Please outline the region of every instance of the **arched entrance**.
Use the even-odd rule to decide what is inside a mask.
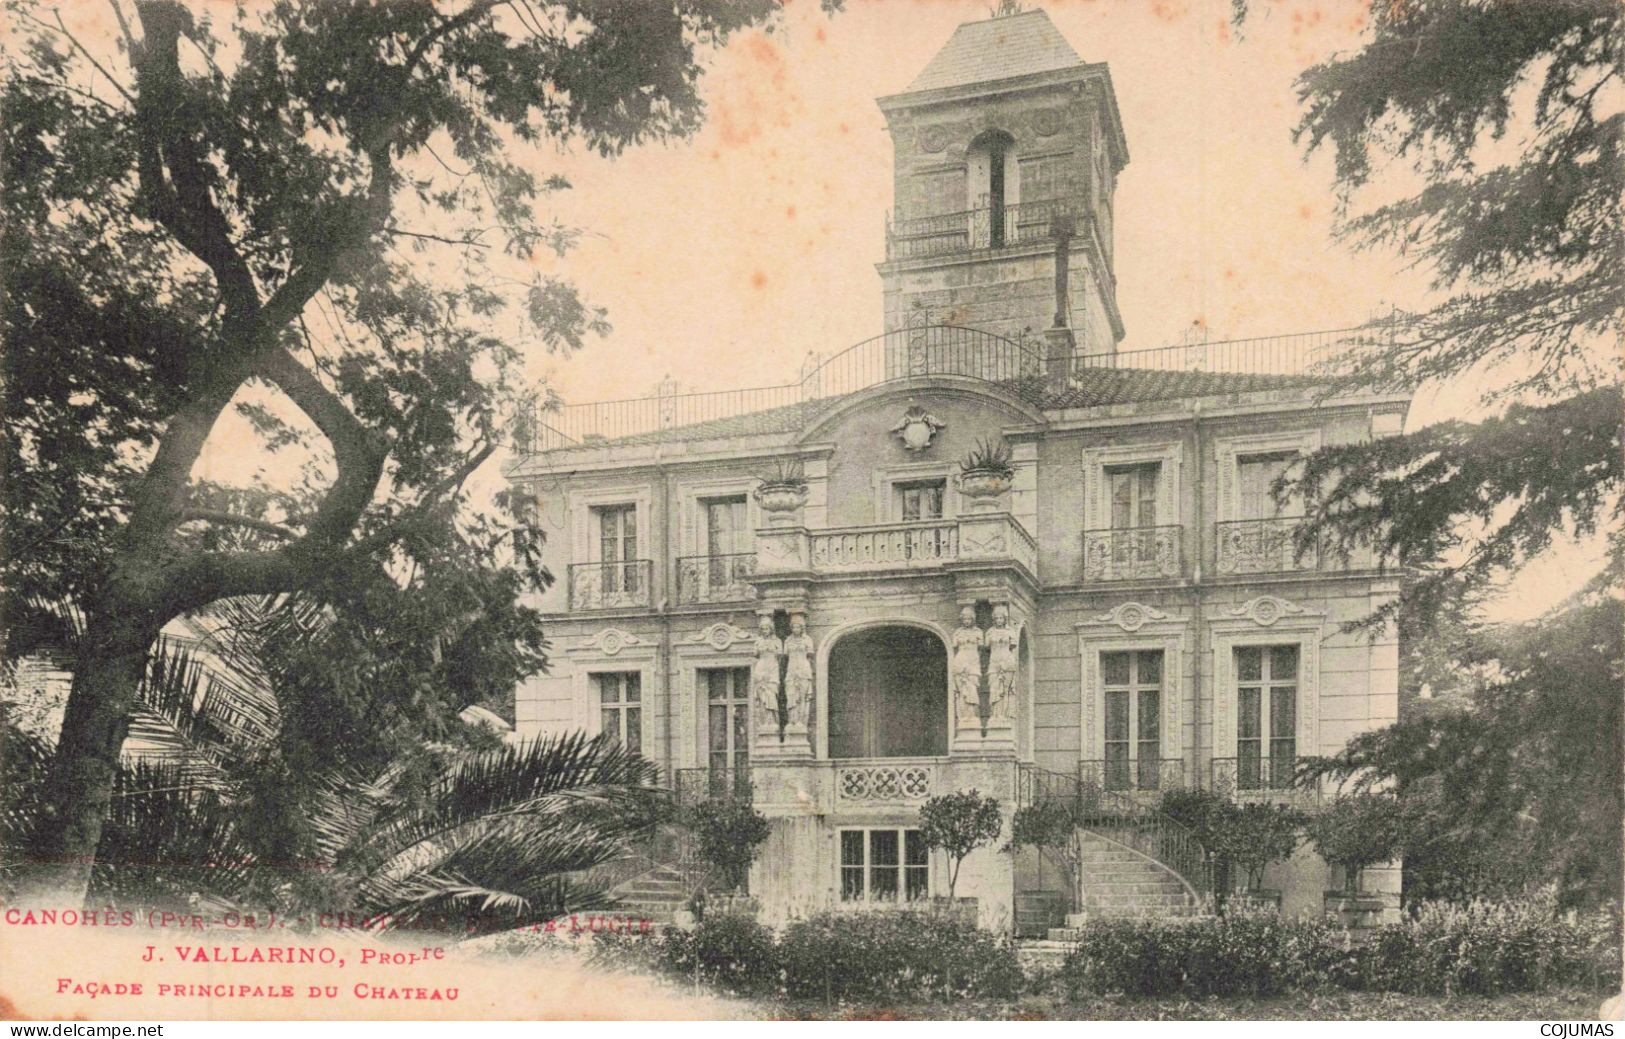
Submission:
[[[947,754],[947,654],[942,640],[931,632],[908,626],[887,626],[864,629],[841,637],[830,650],[828,666],[829,686],[828,755],[832,758],[858,758],[939,756]]]

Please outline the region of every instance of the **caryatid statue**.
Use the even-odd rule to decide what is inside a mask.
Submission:
[[[952,637],[952,655],[950,661],[950,677],[954,693],[956,725],[959,730],[979,729],[982,725],[980,698],[980,682],[982,674],[981,650],[984,644],[984,632],[976,626],[974,608],[967,606],[960,611],[960,622]]]
[[[775,634],[772,616],[764,614],[759,617],[757,634],[754,640],[755,661],[752,665],[750,695],[756,709],[758,721],[757,730],[759,734],[779,733],[782,737],[783,727],[780,714],[780,699],[781,685],[780,662],[783,652],[784,642]]]
[[[992,624],[985,633],[986,644],[989,648],[988,669],[989,691],[989,725],[1001,727],[1011,723],[1014,718],[1018,665],[1019,630],[1011,625],[1007,606],[1000,604],[993,607]]]
[[[814,694],[814,642],[806,632],[805,616],[793,613],[790,622],[791,632],[783,641],[783,650],[786,660],[785,679],[786,727],[804,729],[809,727]]]

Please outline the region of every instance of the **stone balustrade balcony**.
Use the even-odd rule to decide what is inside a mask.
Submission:
[[[810,530],[800,527],[770,527],[757,532],[755,577],[785,572],[808,571],[823,574],[890,573],[900,571],[939,571],[958,563],[1005,562],[1023,567],[1030,575],[1037,571],[1037,543],[1023,525],[1008,513],[974,513],[956,518]]]

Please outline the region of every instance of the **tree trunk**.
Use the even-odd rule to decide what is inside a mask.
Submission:
[[[83,652],[77,660],[58,744],[46,780],[41,814],[34,835],[32,854],[20,877],[19,901],[36,905],[78,906],[83,903],[110,801],[130,715],[144,671],[147,652],[155,635],[138,617],[111,612],[90,618]]]

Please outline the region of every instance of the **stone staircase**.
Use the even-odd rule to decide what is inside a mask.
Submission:
[[[1194,891],[1169,868],[1142,853],[1110,839],[1088,831],[1081,832],[1082,911],[1067,914],[1065,926],[1050,928],[1046,938],[1020,943],[1023,962],[1052,967],[1061,965],[1087,920],[1105,917],[1137,917],[1182,918],[1199,916],[1202,910]]]
[[[685,881],[683,874],[671,866],[657,865],[648,871],[638,875],[612,889],[611,893],[617,900],[616,914],[651,920],[657,927],[674,923],[674,913],[685,908],[689,898],[689,885]]]

